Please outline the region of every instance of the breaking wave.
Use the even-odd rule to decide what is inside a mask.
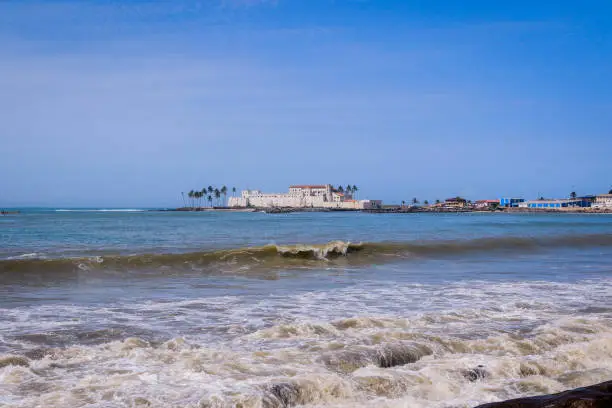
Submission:
[[[97,256],[74,258],[57,258],[53,259],[29,258],[0,260],[0,273],[21,272],[70,272],[107,270],[120,271],[148,270],[163,271],[169,268],[173,271],[184,269],[188,270],[203,271],[210,267],[225,265],[232,266],[235,272],[256,267],[264,268],[309,266],[314,262],[341,263],[355,266],[415,258],[439,258],[493,252],[521,253],[538,251],[561,247],[573,248],[612,247],[612,234],[586,234],[542,237],[495,237],[466,240],[438,240],[399,242],[357,243],[336,241],[325,244],[274,245],[185,253],[173,253]]]

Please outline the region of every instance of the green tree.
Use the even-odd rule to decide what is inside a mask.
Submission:
[[[344,189],[340,184],[337,189],[338,192],[340,193],[344,193]]]
[[[429,205],[429,201],[428,200],[424,200],[423,204],[424,202],[424,205]]]
[[[405,205],[405,200],[402,200],[401,202],[401,206],[404,207]]]
[[[193,202],[195,193],[194,190],[191,190],[188,194],[188,196],[190,200],[190,205],[193,209]]]
[[[215,188],[214,192],[214,196],[217,201],[217,205],[221,204],[220,203],[219,200],[220,202],[221,193],[219,189]]]
[[[236,193],[236,187],[232,187],[232,193],[234,197]]]
[[[442,202],[438,199],[436,199],[435,202],[436,204],[440,204]]]
[[[207,189],[207,190],[210,196],[211,194],[212,196],[212,194],[214,190],[214,188],[213,187],[209,185]]]
[[[355,195],[355,197],[358,191],[358,187],[355,185],[353,185],[352,188],[352,190]]]
[[[412,199],[412,204],[414,205],[419,204],[419,201],[416,197]]]
[[[227,201],[227,194],[228,190],[226,186],[224,184],[221,189],[221,193],[223,194],[224,198],[224,206],[226,205]]]
[[[570,194],[570,198],[572,199],[576,199],[577,195],[578,194],[574,191],[573,190]]]
[[[208,195],[207,199],[209,202],[209,206],[212,207],[212,202],[213,200],[212,195]]]
[[[345,187],[345,191],[348,195],[352,194],[352,188],[350,184],[349,184]]]

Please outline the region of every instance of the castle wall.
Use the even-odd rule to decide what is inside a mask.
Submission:
[[[297,208],[307,208],[311,207],[318,208],[359,209],[365,209],[380,208],[381,202],[377,200],[358,200],[336,201],[330,201],[324,196],[302,196],[286,194],[263,194],[258,192],[253,195],[245,194],[241,197],[230,197],[228,204],[229,207],[249,207],[269,208],[274,207]]]

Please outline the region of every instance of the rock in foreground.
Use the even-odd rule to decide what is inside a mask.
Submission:
[[[612,381],[602,383],[586,387],[574,389],[556,394],[516,399],[495,403],[491,403],[482,405],[476,408],[608,408],[612,407]]]

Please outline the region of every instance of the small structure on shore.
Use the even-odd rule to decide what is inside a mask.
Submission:
[[[500,200],[477,200],[474,204],[474,208],[480,210],[494,210],[498,208],[500,204]]]
[[[7,210],[0,210],[0,215],[13,215],[21,213],[19,212],[21,211],[15,210],[11,211]]]
[[[555,209],[576,207],[580,208],[591,207],[591,201],[583,198],[577,198],[575,199],[542,199],[527,201],[523,202],[519,204],[519,208]]]
[[[469,205],[468,204],[467,200],[461,197],[452,197],[454,198],[449,198],[444,201],[443,207],[451,209],[461,209],[465,208]]]
[[[520,203],[523,203],[525,200],[522,198],[501,198],[499,201],[500,206],[503,207],[508,208],[512,208],[519,207]]]
[[[612,194],[601,194],[596,196],[592,206],[595,208],[602,209],[612,209]]]

